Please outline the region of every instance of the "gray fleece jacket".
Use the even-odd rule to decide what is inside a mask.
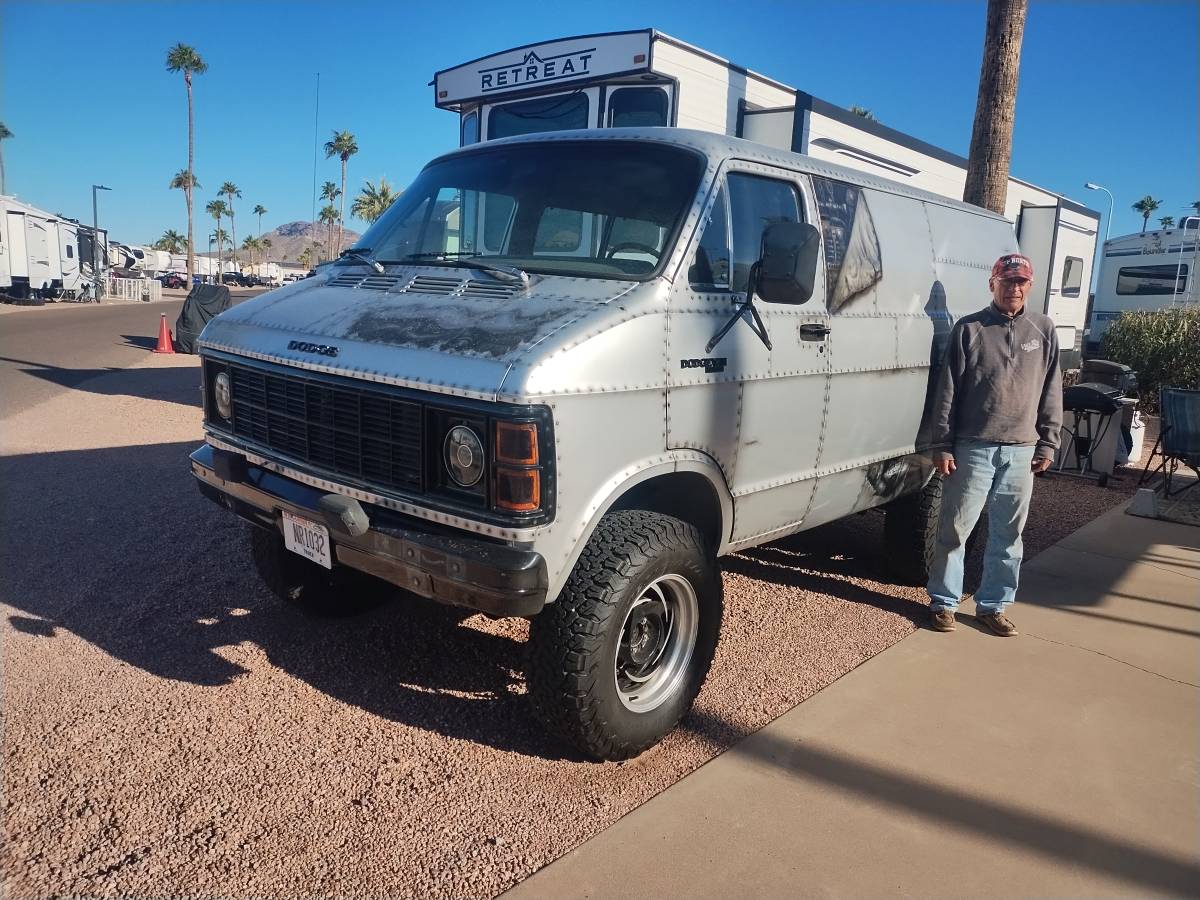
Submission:
[[[1062,394],[1058,341],[1051,319],[1027,309],[1011,319],[991,304],[985,309],[960,319],[953,327],[932,397],[930,447],[936,452],[951,453],[956,440],[976,440],[1000,444],[1036,445],[1035,457],[1053,458],[1059,445],[1059,434],[1062,423]]]

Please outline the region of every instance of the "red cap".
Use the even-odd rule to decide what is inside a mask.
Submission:
[[[1006,254],[998,259],[992,267],[991,277],[1003,280],[1022,279],[1032,280],[1033,276],[1032,264],[1028,258],[1020,254]]]

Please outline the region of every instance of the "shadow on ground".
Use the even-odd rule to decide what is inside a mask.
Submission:
[[[21,359],[0,357],[5,361],[27,366],[21,372],[62,387],[109,396],[128,396],[176,403],[196,407],[200,406],[200,373],[197,367],[186,365],[139,368],[112,367],[76,369],[52,366]]]

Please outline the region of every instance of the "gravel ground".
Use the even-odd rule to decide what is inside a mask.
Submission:
[[[583,763],[547,740],[528,716],[521,672],[526,623],[475,618],[456,626],[405,597],[357,618],[309,619],[275,604],[251,575],[240,525],[194,490],[185,460],[200,436],[194,359],[150,356],[143,365],[98,376],[36,408],[0,421],[0,481],[5,491],[0,552],[4,726],[3,837],[0,864],[6,895],[387,896],[490,897],[552,861],[753,731],[914,630],[926,612],[924,592],[887,585],[878,556],[882,517],[872,512],[724,560],[727,620],[711,676],[685,726],[639,759],[621,764]],[[1029,557],[1125,498],[1136,479],[1126,478],[1107,489],[1074,479],[1038,479],[1026,540]]]

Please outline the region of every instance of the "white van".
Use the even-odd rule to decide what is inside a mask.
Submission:
[[[531,618],[529,685],[534,705],[552,729],[594,758],[627,759],[659,740],[687,711],[706,676],[721,624],[723,598],[717,557],[887,503],[888,554],[904,579],[923,581],[930,558],[941,488],[921,450],[920,428],[931,368],[955,319],[987,305],[990,265],[1016,245],[1010,223],[986,211],[812,158],[720,135],[670,127],[532,134],[461,149],[432,161],[351,252],[315,276],[236,306],[210,322],[202,334],[206,443],[190,457],[202,492],[250,521],[254,556],[265,581],[287,602],[335,605],[354,600],[336,589],[338,570],[358,570],[467,611]]]

